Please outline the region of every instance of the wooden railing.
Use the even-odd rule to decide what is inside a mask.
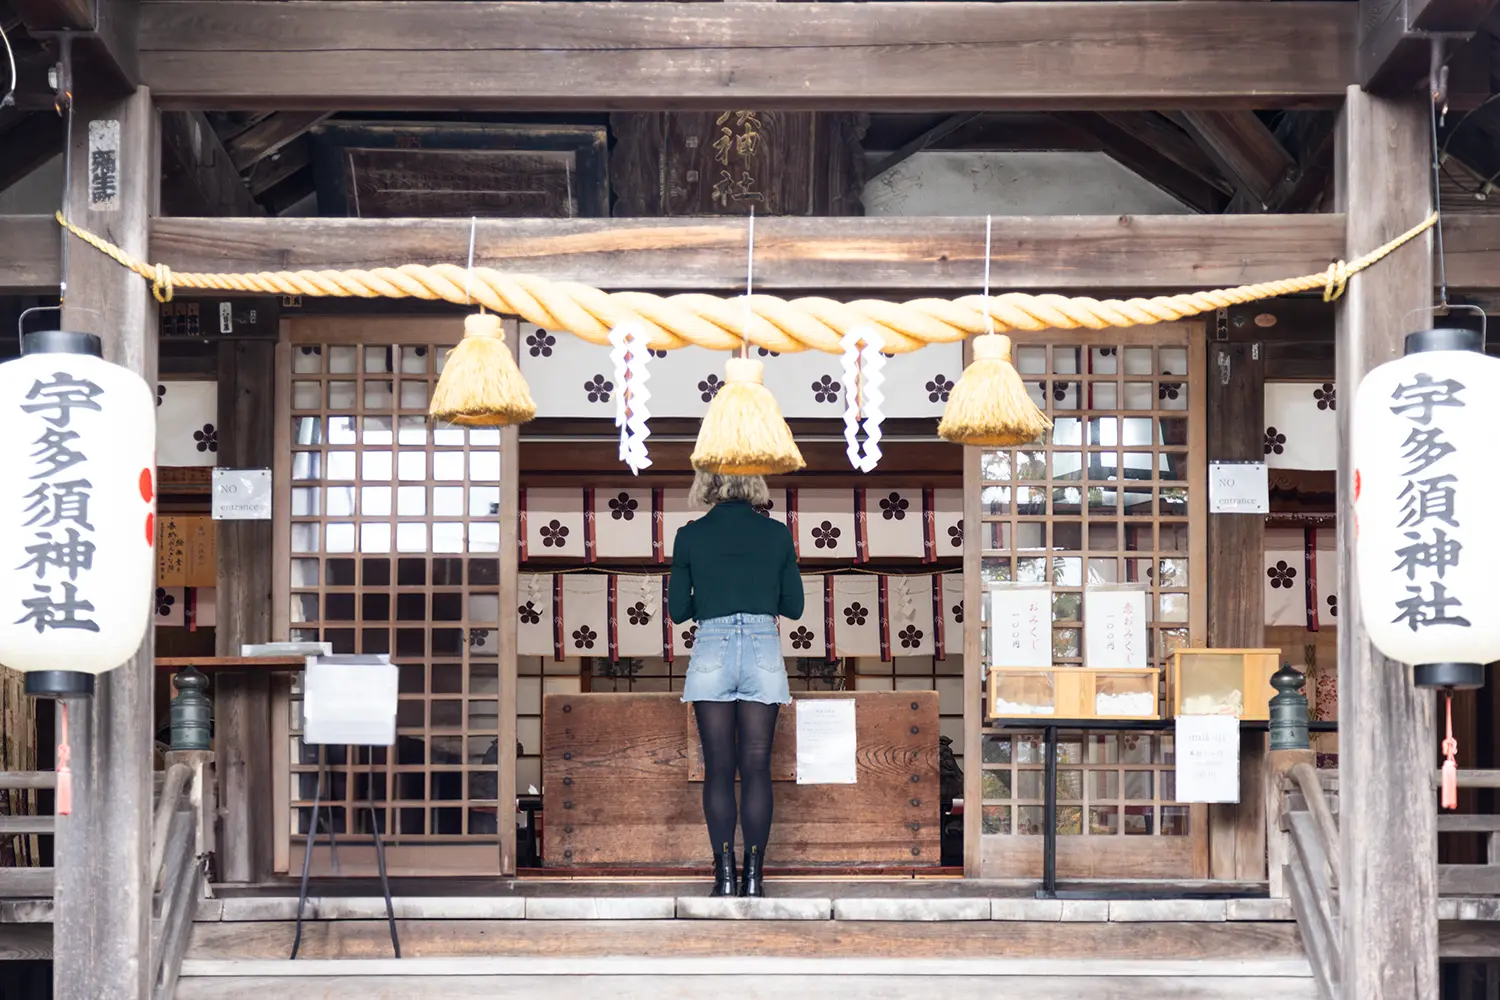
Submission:
[[[54,871],[51,867],[2,867],[0,871],[0,899],[49,897],[53,891]],[[0,816],[0,839],[15,836],[50,836],[55,833],[56,825],[55,817],[48,815],[13,814]],[[55,771],[0,771],[0,789],[15,791],[27,791],[53,789],[56,785]],[[16,797],[12,795],[12,808]]]
[[[1440,812],[1437,818],[1438,833],[1473,833],[1486,834],[1486,862],[1482,864],[1439,864],[1438,869],[1439,895],[1458,896],[1500,895],[1500,816],[1475,814],[1453,814]],[[1460,789],[1500,788],[1500,770],[1458,770],[1457,784]],[[1434,786],[1440,785],[1440,772],[1434,771]]]
[[[1319,772],[1314,766],[1310,750],[1275,751],[1268,754],[1268,850],[1271,895],[1290,900],[1322,1000],[1340,1000],[1342,968],[1338,914],[1338,886],[1341,855],[1338,826],[1332,803],[1336,804],[1337,772]]]
[[[198,902],[206,884],[207,854],[199,850],[205,842],[202,833],[205,818],[204,803],[212,798],[205,794],[208,773],[199,761],[187,762],[171,762],[163,776],[153,818],[152,846],[149,871],[152,879],[152,945],[153,1000],[172,1000]]]

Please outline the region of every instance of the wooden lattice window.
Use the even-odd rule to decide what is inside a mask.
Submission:
[[[386,327],[355,342],[317,335],[321,325],[312,323],[282,349],[279,417],[290,430],[278,480],[284,484],[284,601],[277,618],[287,639],[331,642],[334,652],[389,654],[400,670],[397,744],[392,748],[325,748],[330,779],[321,796],[332,807],[333,830],[356,841],[370,830],[369,798],[380,830],[390,845],[497,844],[513,810],[499,809],[501,740],[511,738],[501,720],[501,431],[431,425],[427,403],[450,348]],[[296,839],[306,834],[319,772],[319,748],[302,745],[300,688],[294,680],[286,706],[288,832]],[[493,868],[485,851],[479,869]]]
[[[980,457],[981,587],[1009,581],[1050,584],[1053,592],[1051,623],[1054,666],[1082,666],[1086,628],[1086,589],[1099,584],[1138,584],[1148,591],[1149,662],[1163,667],[1170,652],[1205,634],[1205,596],[1202,380],[1204,349],[1200,326],[1182,324],[1139,331],[1051,334],[1046,341],[1018,338],[1014,359],[1032,398],[1055,422],[1052,430],[1027,446],[984,450]],[[1100,839],[1085,850],[1096,873],[1110,868],[1106,837],[1118,845],[1147,837],[1190,840],[1193,844],[1158,855],[1162,873],[1193,874],[1203,855],[1203,808],[1175,804],[1172,746],[1170,734],[1098,730],[1060,736],[1058,835]],[[1034,874],[1030,859],[1042,828],[1042,755],[1040,730],[984,729],[981,822],[985,874]],[[1031,841],[1020,851],[1006,845],[1015,838]]]

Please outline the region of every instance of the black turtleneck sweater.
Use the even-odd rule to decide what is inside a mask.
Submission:
[[[757,512],[746,500],[732,500],[715,505],[705,515],[679,528],[675,537],[669,588],[669,611],[673,622],[700,621],[741,613],[776,615],[793,619],[801,617],[804,609],[804,594],[791,535],[785,525]]]

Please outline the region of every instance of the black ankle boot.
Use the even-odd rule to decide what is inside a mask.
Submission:
[[[715,881],[711,897],[732,897],[736,895],[736,871],[732,850],[726,843],[721,851],[715,854]]]
[[[765,895],[764,891],[761,856],[756,848],[748,848],[745,853],[743,874],[739,889],[739,897],[761,897]]]

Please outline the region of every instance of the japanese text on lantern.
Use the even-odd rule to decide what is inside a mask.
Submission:
[[[1430,625],[1471,626],[1469,621],[1457,613],[1464,605],[1458,596],[1449,593],[1443,581],[1448,568],[1458,566],[1462,548],[1455,511],[1457,477],[1447,470],[1456,466],[1456,447],[1447,440],[1441,422],[1441,409],[1465,407],[1458,395],[1467,387],[1453,379],[1436,380],[1428,373],[1417,373],[1410,382],[1399,385],[1392,394],[1391,412],[1408,420],[1413,427],[1401,447],[1403,485],[1398,496],[1406,544],[1396,547],[1394,571],[1405,575],[1407,597],[1396,602],[1397,616],[1391,621],[1408,625],[1413,632]]]
[[[715,160],[720,164],[719,179],[713,186],[712,201],[727,208],[734,202],[764,202],[764,196],[755,189],[756,181],[749,168],[749,162],[763,141],[762,124],[756,111],[733,111],[720,114],[715,122],[719,134],[712,146]]]
[[[36,486],[25,494],[20,539],[22,551],[18,571],[35,574],[34,596],[21,600],[21,616],[14,623],[33,625],[39,634],[51,629],[100,630],[96,622],[87,616],[96,609],[89,599],[88,581],[96,548],[89,507],[93,484],[75,468],[89,460],[80,447],[82,437],[75,424],[82,413],[101,412],[99,386],[64,372],[56,372],[50,381],[37,380],[19,404],[26,435],[35,435],[28,480]]]

